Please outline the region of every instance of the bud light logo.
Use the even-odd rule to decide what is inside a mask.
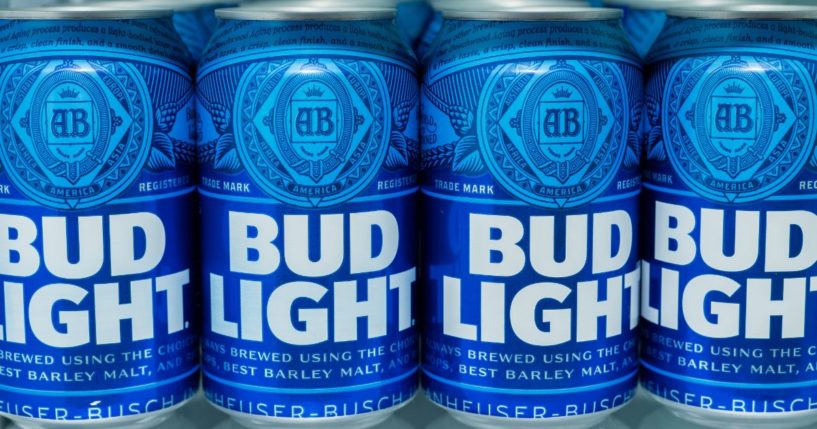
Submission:
[[[807,161],[815,135],[812,114],[816,107],[812,80],[801,63],[791,60],[734,56],[687,59],[678,63],[670,73],[664,103],[664,133],[670,160],[686,184],[700,195],[714,201],[735,203],[756,201],[772,195],[791,182]]]
[[[238,91],[237,110],[241,113],[236,119],[239,156],[252,177],[265,192],[284,203],[302,207],[325,207],[340,204],[352,198],[365,189],[376,175],[387,154],[390,119],[388,92],[382,73],[372,64],[360,61],[313,58],[256,64],[246,72]]]
[[[626,85],[619,69],[604,63],[559,60],[533,64],[512,64],[503,66],[494,71],[482,95],[480,105],[480,150],[490,170],[507,191],[532,204],[549,208],[574,207],[588,203],[604,191],[616,175],[625,153],[628,118]]]
[[[117,197],[133,183],[147,160],[150,150],[151,125],[149,112],[150,102],[145,84],[133,66],[113,62],[60,60],[56,61],[16,64],[7,68],[0,78],[3,96],[0,102],[3,148],[0,155],[13,183],[31,199],[45,206],[58,209],[81,209],[99,206]]]

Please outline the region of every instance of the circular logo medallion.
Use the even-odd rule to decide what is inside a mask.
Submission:
[[[620,69],[608,63],[560,60],[534,63],[504,65],[494,70],[482,94],[479,109],[479,138],[482,155],[493,175],[508,192],[530,204],[550,208],[574,207],[587,204],[604,192],[615,177],[622,162],[626,147],[628,117],[626,85]]]
[[[735,203],[757,201],[773,195],[793,180],[807,161],[816,137],[812,114],[816,110],[813,84],[806,69],[798,61],[747,56],[687,58],[677,63],[669,75],[663,102],[663,127],[668,155],[675,169],[686,185],[703,197],[718,202]]]
[[[0,115],[3,147],[0,156],[14,185],[38,204],[57,209],[83,209],[99,206],[115,198],[127,189],[140,174],[150,152],[152,129],[148,91],[138,72],[131,65],[112,62],[57,60],[48,62],[14,64],[5,69],[0,79]]]
[[[363,61],[312,58],[303,60],[259,63],[253,66],[245,74],[239,87],[236,108],[237,115],[235,126],[239,155],[250,176],[268,194],[284,203],[302,207],[326,207],[340,204],[353,198],[365,189],[377,174],[387,154],[390,134],[390,104],[387,87],[382,74],[371,64]]]

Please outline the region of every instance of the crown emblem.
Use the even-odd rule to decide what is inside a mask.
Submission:
[[[734,82],[724,88],[725,92],[729,94],[741,94],[746,90],[742,86],[735,82]]]
[[[323,71],[328,70],[326,66],[320,62],[318,58],[310,58],[307,64],[302,65],[301,69],[307,71]]]
[[[556,98],[562,98],[566,99],[572,97],[573,93],[564,87],[560,88],[551,94]]]
[[[306,97],[321,97],[324,95],[325,91],[321,90],[317,85],[313,85],[310,89],[309,87],[305,92]]]
[[[64,99],[75,99],[79,97],[79,92],[75,90],[70,87],[66,87],[66,88],[59,92],[59,96]]]

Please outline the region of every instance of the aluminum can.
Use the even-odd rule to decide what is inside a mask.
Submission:
[[[671,11],[669,20],[650,55],[646,102],[649,120],[643,213],[642,377],[642,386],[679,416],[711,427],[797,427],[817,421],[817,374],[813,365],[817,348],[817,327],[813,322],[816,307],[817,237],[817,160],[815,153],[817,98],[815,80],[817,33],[817,7],[758,6]]]
[[[185,51],[167,12],[74,8],[63,10],[0,10],[0,165],[0,353],[0,413],[24,428],[80,427],[135,428],[156,425],[194,394],[199,385],[197,286],[193,246],[194,178],[191,173],[195,162],[193,89],[188,60],[176,54]]]
[[[414,59],[394,26],[394,9],[289,9],[264,7],[217,11],[223,21],[201,63],[199,73],[200,155],[204,293],[204,387],[209,400],[245,425],[287,427],[346,425],[364,428],[381,422],[416,394],[419,355],[414,303],[417,275],[416,216],[419,148],[418,135],[419,86]]]
[[[634,396],[637,374],[637,335],[639,283],[638,242],[640,175],[638,150],[642,112],[642,72],[639,58],[626,39],[620,24],[621,10],[596,8],[549,8],[536,12],[450,11],[424,79],[422,128],[423,192],[423,270],[424,298],[423,385],[430,400],[450,411],[454,417],[474,427],[588,427],[598,423]]]

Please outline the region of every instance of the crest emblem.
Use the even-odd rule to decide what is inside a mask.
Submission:
[[[129,187],[141,172],[150,151],[151,124],[145,111],[151,107],[147,89],[135,69],[128,65],[110,62],[68,60],[17,64],[8,67],[0,79],[2,90],[0,109],[2,116],[2,135],[4,147],[0,154],[13,183],[31,199],[45,206],[57,209],[81,209],[99,206],[115,198]]]
[[[499,67],[490,78],[481,99],[479,117],[484,118],[479,125],[480,147],[483,158],[494,176],[507,191],[528,203],[549,208],[575,207],[590,202],[606,189],[614,178],[622,162],[626,147],[628,118],[626,85],[620,70],[608,63],[558,60],[532,64],[512,64]]]
[[[384,78],[377,68],[367,62],[312,58],[304,60],[258,63],[246,72],[238,89],[236,128],[239,156],[251,176],[265,192],[282,202],[300,207],[325,207],[340,204],[354,197],[369,185],[383,163],[389,148],[390,122],[390,103]]]
[[[702,197],[719,202],[735,203],[756,201],[771,196],[792,181],[808,160],[815,135],[812,114],[815,108],[814,88],[808,73],[798,61],[734,56],[690,59],[679,62],[669,75],[663,109],[665,141],[669,159],[685,183]]]

